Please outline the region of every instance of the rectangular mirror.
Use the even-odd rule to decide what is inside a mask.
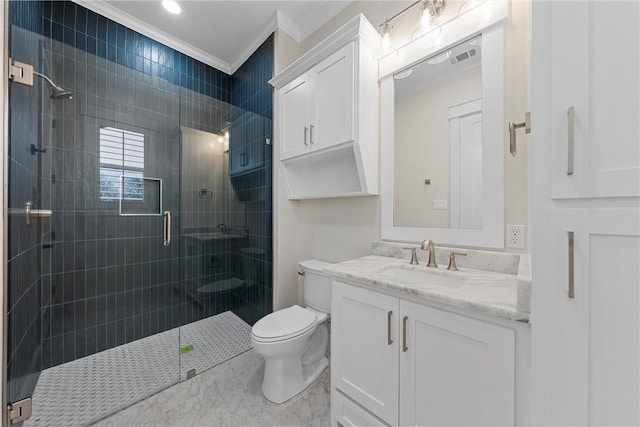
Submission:
[[[461,27],[458,38],[450,31],[448,44],[420,57],[418,51],[412,50],[414,57],[398,55],[400,65],[395,69],[385,65],[390,72],[381,78],[381,154],[382,238],[387,240],[418,241],[428,238],[440,244],[498,248],[504,247],[504,163],[503,159],[504,85],[504,31],[502,23],[474,32]]]
[[[393,224],[397,227],[416,227],[466,229],[482,229],[482,101],[481,36],[477,36],[393,75],[395,115],[394,143],[395,147]]]

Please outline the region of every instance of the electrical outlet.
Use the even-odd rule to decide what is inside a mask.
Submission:
[[[506,247],[508,248],[525,249],[525,225],[514,225],[508,224],[506,227]]]

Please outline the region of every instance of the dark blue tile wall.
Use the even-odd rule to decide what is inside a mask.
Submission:
[[[132,30],[69,1],[10,1],[10,25],[41,35],[49,41],[48,64],[37,57],[42,49],[32,49],[34,58],[22,58],[53,75],[55,81],[75,91],[74,101],[48,101],[46,86],[38,90],[11,85],[11,140],[46,144],[48,153],[36,157],[23,151],[10,154],[10,197],[14,197],[13,207],[30,196],[44,206],[54,206],[54,218],[28,230],[14,221],[10,226],[10,286],[12,290],[10,383],[14,384],[11,400],[30,394],[41,365],[44,369],[203,317],[202,313],[185,319],[185,299],[180,307],[174,290],[181,280],[182,260],[178,244],[168,253],[161,253],[157,219],[122,219],[114,216],[111,207],[96,202],[96,145],[87,135],[101,123],[79,118],[100,110],[111,126],[139,119],[144,123],[163,123],[168,132],[159,138],[157,152],[150,153],[162,173],[179,174],[181,154],[172,149],[171,129],[181,125],[180,114],[174,103],[183,103],[184,95],[177,96],[171,85],[212,99],[210,104],[225,102],[262,116],[264,124],[254,141],[271,138],[272,90],[267,81],[273,76],[273,36],[268,39],[232,77]],[[220,297],[209,315],[232,308],[250,324],[271,311],[272,267],[271,147],[264,145],[260,164],[234,182],[235,192],[247,195],[238,213],[228,212],[229,223],[237,222],[247,230],[247,241],[224,250],[231,255],[228,262],[229,272],[257,284]],[[231,118],[215,106],[208,109],[206,123],[189,125],[211,133]],[[167,206],[178,212],[174,223],[181,228],[179,195],[168,192]],[[241,254],[251,254],[250,273],[245,269]],[[42,264],[41,276],[32,266]],[[247,248],[261,248],[257,251],[241,251]],[[40,97],[35,103],[34,92]],[[131,74],[119,70],[132,70]]]
[[[272,122],[273,88],[267,82],[273,76],[274,38],[272,34],[233,75],[231,95],[232,111],[231,136],[229,147],[231,182],[239,199],[246,201],[246,219],[249,232],[249,241],[257,250],[244,251],[240,255],[240,262],[251,266],[254,274],[260,276],[256,286],[249,287],[241,297],[250,308],[242,317],[246,321],[251,324],[272,311],[272,196],[272,146],[266,144],[266,138],[272,139]],[[256,162],[260,167],[233,170],[234,158],[242,154],[242,159],[251,166],[252,156],[260,159]],[[234,129],[234,123],[239,123],[242,130],[240,139],[233,139],[240,129]],[[234,111],[239,113],[240,117],[234,117]]]
[[[230,102],[231,85],[232,77],[188,56],[70,1],[44,1],[43,6],[43,17],[41,27],[41,34],[70,46],[146,74],[156,76],[176,85],[226,102]]]

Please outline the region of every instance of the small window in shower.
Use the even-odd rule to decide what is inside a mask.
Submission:
[[[100,173],[100,200],[105,201],[114,201],[118,200],[133,201],[144,201],[144,134],[124,130],[111,127],[101,127],[99,137]]]

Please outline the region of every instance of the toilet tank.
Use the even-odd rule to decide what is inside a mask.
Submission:
[[[323,272],[323,268],[331,263],[328,263],[316,260],[307,260],[299,263],[299,268],[304,278],[303,284],[304,294],[304,301],[307,306],[318,311],[326,313],[330,313],[331,306],[332,286],[332,280],[327,274]]]

